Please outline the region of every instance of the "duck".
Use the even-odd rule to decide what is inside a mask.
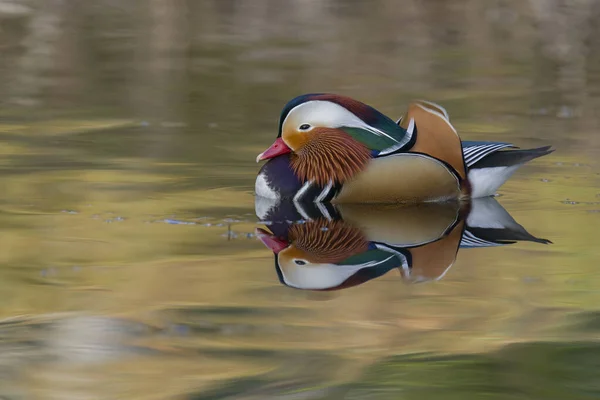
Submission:
[[[256,162],[267,161],[258,173],[255,185],[255,195],[273,198],[286,198],[290,196],[296,201],[346,203],[412,203],[463,200],[491,196],[525,163],[555,151],[549,146],[523,150],[508,142],[462,141],[452,124],[447,111],[441,105],[425,100],[412,101],[403,115],[395,121],[369,105],[345,96],[328,93],[313,93],[299,96],[288,102],[281,111],[277,138],[273,144],[257,156]]]
[[[532,235],[521,225],[492,197],[476,199],[469,203],[426,203],[399,207],[377,204],[328,204],[321,208],[316,206],[302,210],[301,204],[289,199],[278,202],[273,199],[256,197],[255,207],[257,215],[266,228],[255,228],[255,234],[265,246],[273,252],[275,269],[280,283],[291,288],[315,291],[336,291],[357,286],[386,275],[391,271],[398,271],[404,283],[423,283],[443,279],[454,264],[459,250],[503,246],[523,241],[548,244],[553,242]]]

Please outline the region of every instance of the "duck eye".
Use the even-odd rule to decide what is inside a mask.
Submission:
[[[300,125],[299,129],[304,131],[309,129],[312,127],[308,124],[303,124],[301,125]]]
[[[298,265],[306,265],[306,262],[303,260],[294,260],[295,264]]]

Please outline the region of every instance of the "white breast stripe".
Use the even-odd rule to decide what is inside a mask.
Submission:
[[[294,201],[294,205],[299,214],[300,214],[305,221],[310,221],[312,220],[308,214],[303,208],[301,203]]]
[[[305,193],[312,185],[313,181],[307,181],[302,187],[296,194],[293,199],[294,202],[298,202]]]
[[[315,202],[319,203],[323,201],[329,193],[331,190],[333,186],[333,181],[331,180],[330,179],[328,183],[323,190],[316,199]]]
[[[326,207],[323,203],[320,202],[316,203],[316,204],[319,209],[321,213],[327,220],[331,221],[332,219],[332,218],[328,212],[327,208]]]
[[[307,213],[305,211],[300,202],[301,197],[305,194],[305,193],[312,185],[312,181],[307,181],[302,187],[296,194],[293,199],[293,202],[297,210],[302,216],[305,220],[309,221],[311,220]]]

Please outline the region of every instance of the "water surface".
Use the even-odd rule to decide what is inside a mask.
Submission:
[[[0,299],[0,394],[6,398],[379,399],[405,398],[582,399],[599,398],[600,252],[597,246],[600,221],[600,119],[599,2],[547,2],[405,1],[402,7],[391,1],[130,2],[18,1],[0,1]],[[253,192],[257,155],[275,139],[279,111],[292,96],[313,91],[333,91],[365,101],[393,118],[402,114],[410,100],[424,98],[443,104],[463,139],[508,141],[524,148],[551,145],[558,150],[521,168],[501,189],[497,201],[532,235],[553,241],[552,245],[525,241],[505,246],[461,250],[442,279],[416,284],[405,281],[399,268],[352,288],[334,291],[303,291],[280,284],[271,253],[254,235],[258,223]]]

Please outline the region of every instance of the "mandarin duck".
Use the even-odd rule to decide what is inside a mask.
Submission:
[[[417,101],[410,104],[406,113],[396,122],[372,107],[348,97],[332,94],[306,94],[295,98],[286,104],[280,115],[278,137],[272,145],[257,157],[257,162],[288,154],[287,160],[281,159],[276,163],[283,177],[293,177],[285,182],[272,174],[276,181],[268,180],[262,169],[257,176],[255,191],[258,196],[277,198],[293,197],[297,201],[348,203],[414,203],[484,197],[494,195],[497,189],[521,166],[532,159],[551,153],[550,146],[524,150],[515,150],[516,146],[509,143],[493,142],[462,142],[443,107],[429,101]]]
[[[257,216],[268,225],[268,229],[256,228],[256,235],[274,254],[276,271],[281,283],[292,288],[323,291],[338,290],[359,285],[398,269],[404,281],[408,283],[415,283],[442,279],[454,263],[459,248],[500,246],[521,241],[530,241],[540,243],[552,243],[530,234],[510,216],[493,197],[474,199],[472,203],[462,204],[455,202],[422,204],[405,207],[386,207],[381,205],[351,204],[325,205],[318,207],[308,204],[308,209],[289,199],[281,201],[257,197],[255,205]]]

